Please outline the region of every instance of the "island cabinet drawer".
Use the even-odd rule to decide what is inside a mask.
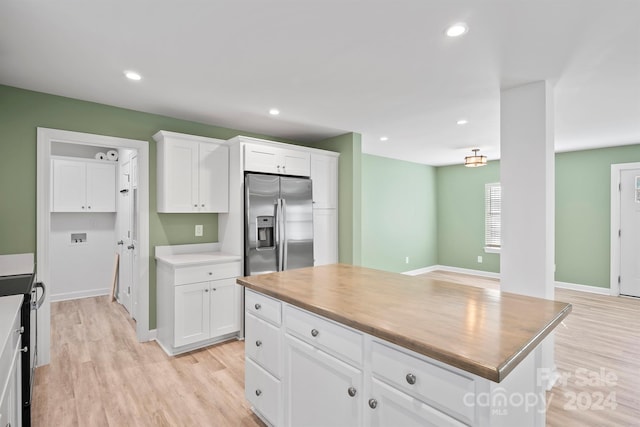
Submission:
[[[241,275],[241,262],[231,262],[233,263],[211,264],[176,268],[175,272],[174,283],[176,285],[180,285],[215,280],[237,277]]]
[[[9,330],[8,338],[4,343],[0,341],[0,397],[2,397],[2,388],[4,385],[3,381],[8,378],[11,370],[15,352],[21,338],[20,312],[18,309]],[[0,325],[3,329],[6,325]]]
[[[347,328],[329,320],[299,309],[286,305],[284,309],[284,323],[287,331],[312,345],[325,351],[349,363],[361,366],[363,362],[363,334]]]
[[[247,313],[245,321],[245,354],[276,377],[281,378],[280,367],[281,350],[280,329],[260,319],[249,313]]]
[[[256,411],[260,413],[272,426],[282,426],[282,407],[281,382],[272,376],[267,372],[248,358],[245,358],[245,398],[249,401]]]
[[[465,396],[469,394],[475,397],[475,383],[473,379],[448,370],[381,343],[374,340],[372,347],[372,372],[374,376],[467,424],[475,425],[475,415],[474,406],[465,404]]]
[[[278,326],[282,324],[281,304],[279,301],[256,292],[246,289],[245,298],[245,309],[247,313],[250,313],[260,318],[268,321]]]

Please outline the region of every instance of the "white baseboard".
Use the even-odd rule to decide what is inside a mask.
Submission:
[[[611,295],[611,290],[608,288],[603,288],[594,286],[561,282],[555,281],[555,287],[558,288],[573,290],[591,293],[602,295]]]
[[[50,299],[51,302],[71,300],[85,298],[100,296],[109,295],[111,291],[108,287],[103,289],[95,289],[63,293],[55,294],[51,294]]]
[[[145,341],[149,341],[156,340],[157,336],[157,329],[152,329],[154,330],[149,330],[147,336],[146,335],[147,340]]]
[[[431,266],[402,273],[402,274],[414,276],[416,275],[428,273],[434,271],[445,271],[491,278],[500,279],[500,273],[491,272],[441,265],[434,265]],[[602,295],[612,295],[610,288],[603,288],[594,286],[555,281],[555,287],[559,288],[591,293]]]

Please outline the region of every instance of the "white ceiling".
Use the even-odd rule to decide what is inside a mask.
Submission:
[[[561,151],[636,143],[640,143],[640,0],[497,0],[279,1],[255,0],[240,1],[76,0],[0,0],[0,84],[18,87],[300,141],[316,141],[348,131],[361,132],[366,153],[436,165],[459,163],[472,147],[478,147],[492,159],[499,157],[499,89],[546,78],[555,84],[556,114],[556,150]],[[445,28],[459,20],[468,23],[469,34],[457,39],[444,37]],[[136,70],[144,77],[139,83],[124,79],[123,70]],[[269,108],[280,108],[280,117],[269,116]],[[470,121],[463,127],[455,124],[461,117]]]

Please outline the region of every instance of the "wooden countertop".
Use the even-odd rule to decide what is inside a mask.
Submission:
[[[442,281],[418,276],[410,276],[342,264],[335,264],[239,278],[236,283],[257,291],[440,361],[496,382],[502,381],[573,309],[570,304]]]

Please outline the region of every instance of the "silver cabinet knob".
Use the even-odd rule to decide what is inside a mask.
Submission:
[[[373,409],[375,409],[376,408],[378,403],[377,400],[372,398],[373,399],[369,399],[368,403],[370,408]]]
[[[194,207],[198,207],[198,204],[194,204]]]
[[[352,386],[348,388],[348,394],[351,398],[352,397],[356,396],[357,392],[356,388]]]
[[[201,207],[205,207],[205,204],[201,204]]]
[[[209,292],[209,289],[206,289],[203,291],[208,292]]]
[[[212,272],[208,272],[208,275],[212,275],[213,273]]]
[[[216,291],[218,289],[216,288],[212,288],[213,291]]]
[[[20,352],[27,353],[28,351],[28,347],[26,346],[22,348],[21,347]]]
[[[317,337],[319,333],[319,331],[315,329],[313,329],[311,330],[311,334],[313,337]]]
[[[406,380],[408,384],[413,385],[416,383],[416,377],[414,374],[410,373],[406,375]]]
[[[82,209],[85,209],[85,206],[81,206]]]
[[[261,305],[258,303],[257,302],[254,306],[256,310],[260,310],[261,309]]]
[[[15,330],[15,331],[17,334],[21,334],[24,333],[24,328],[22,325],[20,328]]]
[[[262,344],[261,340],[257,340],[255,344],[256,344],[257,347],[260,347]]]
[[[255,392],[256,396],[260,396],[262,393],[263,392],[259,389],[255,389],[257,390]]]
[[[91,206],[88,206],[88,209],[91,209]]]

